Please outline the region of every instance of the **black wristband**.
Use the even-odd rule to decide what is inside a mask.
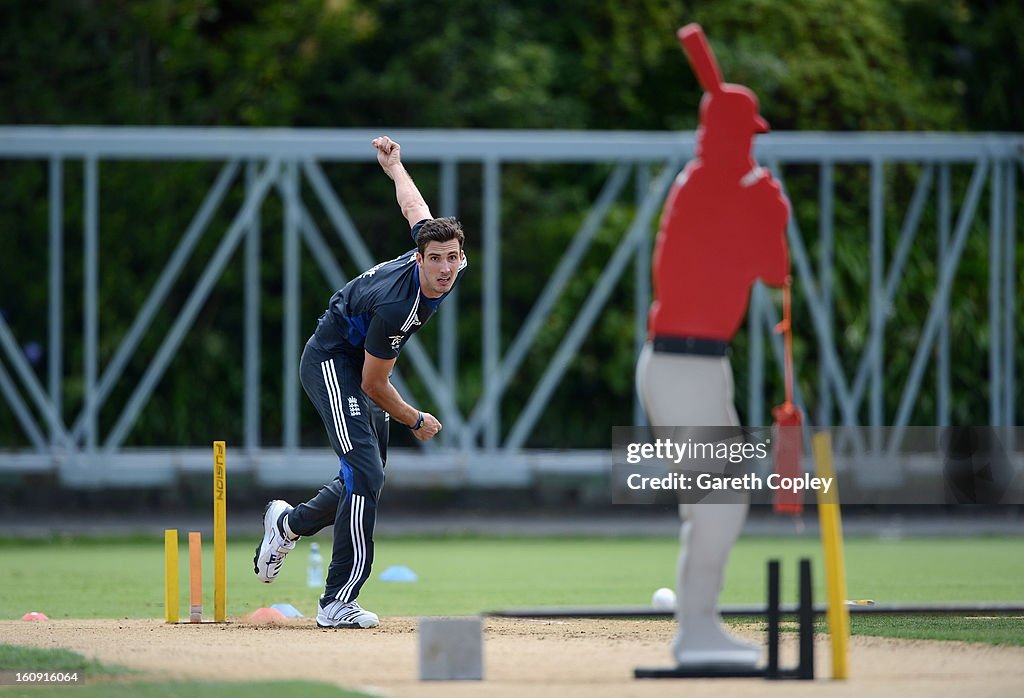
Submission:
[[[414,431],[418,430],[422,427],[424,419],[422,412],[419,412],[417,421],[416,421],[415,425],[411,426],[407,425],[409,429]]]

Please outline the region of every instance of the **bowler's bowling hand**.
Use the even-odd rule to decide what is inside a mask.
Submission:
[[[386,173],[391,177],[391,168],[401,163],[400,152],[400,145],[396,142],[386,136],[374,138],[371,143],[377,149],[377,160]]]
[[[412,433],[418,440],[427,441],[434,437],[442,428],[441,424],[431,413],[423,412],[423,422],[419,429],[412,430]]]

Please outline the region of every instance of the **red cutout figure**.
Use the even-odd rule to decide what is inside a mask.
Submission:
[[[724,83],[700,27],[691,23],[677,33],[705,93],[701,102],[696,155],[677,179],[666,201],[654,255],[653,275],[656,298],[649,315],[649,334],[689,337],[730,341],[745,317],[751,286],[759,278],[771,286],[783,286],[789,269],[785,230],[790,208],[776,181],[752,159],[753,134],[768,132],[768,123],[759,115],[757,98],[747,87]]]
[[[757,97],[746,87],[724,83],[699,25],[690,24],[677,34],[705,93],[701,102],[696,156],[679,175],[666,200],[653,257],[654,300],[649,313],[648,339],[637,365],[637,388],[651,424],[659,438],[668,436],[677,442],[714,440],[715,432],[700,427],[739,427],[733,401],[733,378],[727,348],[746,314],[751,288],[758,279],[774,287],[785,284],[789,268],[785,233],[790,207],[770,174],[758,166],[751,154],[754,134],[768,132],[768,123],[759,115]],[[749,502],[748,493],[712,492],[695,503],[680,503],[682,549],[679,562],[677,588],[679,628],[672,646],[674,658],[681,667],[753,667],[759,661],[760,649],[731,636],[720,624],[718,599],[728,555],[743,526]]]

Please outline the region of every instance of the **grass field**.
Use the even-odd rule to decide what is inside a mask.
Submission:
[[[377,544],[374,577],[365,587],[359,601],[384,616],[454,615],[509,608],[557,605],[645,605],[656,587],[673,586],[677,544],[674,539],[535,538],[464,538],[383,538]],[[163,618],[163,541],[154,539],[66,539],[30,541],[0,539],[0,618],[17,618],[28,611],[43,611],[52,618]],[[849,598],[887,602],[1024,602],[1024,540],[1014,537],[900,539],[852,538],[846,541]],[[824,600],[820,546],[815,538],[741,538],[731,557],[722,603],[763,603],[765,560],[782,559],[784,600],[795,601],[796,560],[804,556],[814,559],[816,599]],[[308,543],[303,540],[288,559],[275,585],[258,584],[252,573],[253,540],[231,540],[228,547],[228,614],[233,617],[273,603],[290,603],[308,616],[314,612],[319,589],[307,589],[305,577]],[[896,637],[952,639],[1024,645],[1024,620],[899,617],[860,617],[854,619],[853,632]],[[375,577],[389,565],[407,565],[420,576],[416,583],[384,583]],[[204,544],[204,609],[212,614],[212,544]],[[187,616],[188,571],[186,546],[182,544],[180,577],[181,607]]]
[[[384,538],[377,541],[374,575],[359,600],[383,616],[460,615],[508,608],[564,605],[629,606],[647,604],[654,589],[673,585],[678,544],[675,539],[533,538]],[[53,619],[163,618],[163,539],[104,539],[70,538],[33,541],[0,539],[0,618],[17,618],[28,611],[43,611]],[[850,538],[845,542],[849,597],[884,602],[1024,602],[1024,539],[1016,537],[899,539]],[[330,685],[303,681],[248,683],[183,681],[155,682],[118,667],[102,666],[72,652],[23,648],[5,644],[18,638],[1,638],[0,669],[82,669],[90,685],[76,687],[75,695],[156,698],[172,696],[239,696],[270,690],[278,697],[333,695],[361,696]],[[723,604],[763,603],[766,559],[782,559],[784,600],[795,601],[795,571],[799,557],[814,559],[816,598],[824,600],[820,543],[814,538],[744,537],[733,551],[722,597]],[[262,606],[288,602],[308,616],[314,613],[319,589],[306,588],[307,541],[300,542],[274,585],[259,584],[252,573],[253,540],[233,539],[228,546],[228,615],[234,618]],[[1024,646],[1024,620],[1016,618],[854,616],[852,633],[914,639],[945,639]],[[420,576],[416,583],[384,583],[376,577],[390,565],[407,565]],[[67,693],[67,686],[13,687],[0,687],[0,695],[60,696]],[[212,544],[204,545],[204,605],[208,618],[212,610]],[[187,616],[187,545],[179,550],[182,615]]]
[[[368,694],[344,690],[332,685],[312,682],[262,682],[258,685],[239,682],[178,682],[159,683],[132,682],[128,683],[114,683],[106,682],[70,688],[66,686],[35,686],[21,690],[13,688],[0,689],[0,695],[23,695],[29,698],[67,698],[70,691],[75,698],[250,698],[255,695],[269,695],[275,698],[370,698]]]
[[[215,682],[183,681],[156,683],[132,680],[131,674],[118,667],[103,666],[76,653],[64,650],[48,650],[0,644],[0,670],[24,670],[29,666],[35,671],[42,670],[75,676],[77,682],[72,690],[77,698],[169,698],[185,696],[201,696],[205,698],[225,698],[254,695],[254,689],[268,691],[267,695],[283,696],[361,698],[366,694],[346,691],[322,683],[287,681],[253,684],[234,682]],[[67,696],[69,685],[52,685],[0,686],[0,695],[53,696]]]

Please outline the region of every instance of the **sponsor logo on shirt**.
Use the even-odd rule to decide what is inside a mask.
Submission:
[[[384,266],[388,262],[381,262],[362,273],[358,278],[368,278],[373,276],[380,268]]]

